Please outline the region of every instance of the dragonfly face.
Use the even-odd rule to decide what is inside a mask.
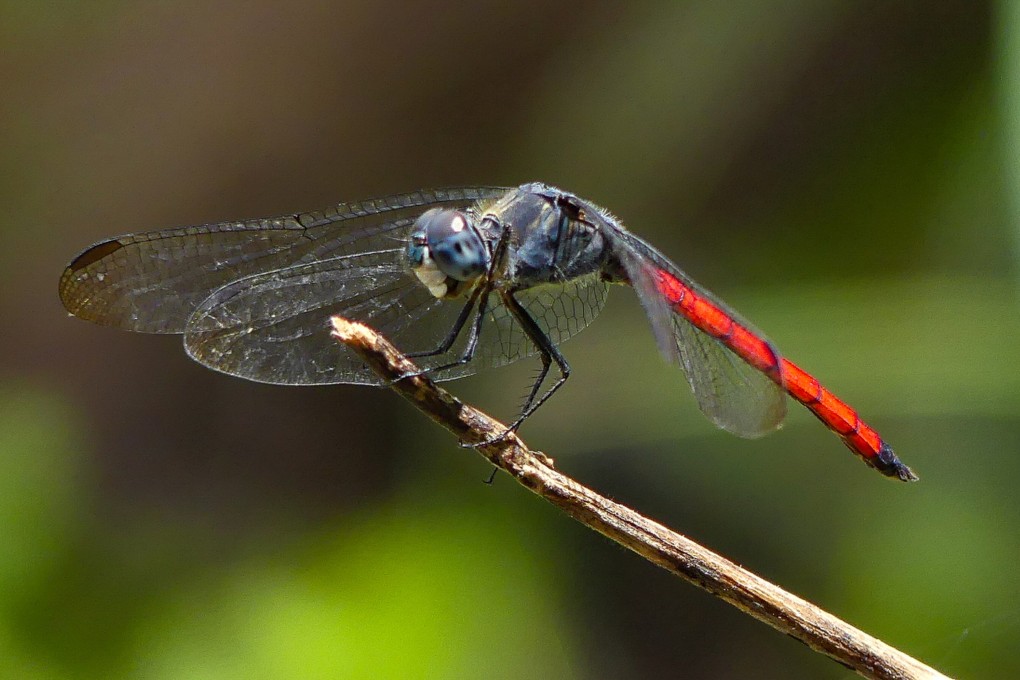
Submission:
[[[407,246],[407,254],[410,265],[418,279],[436,298],[454,298],[462,294],[469,284],[480,278],[489,268],[490,252],[474,224],[473,212],[436,208],[427,211],[415,221]]]

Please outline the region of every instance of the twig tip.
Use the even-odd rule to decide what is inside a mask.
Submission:
[[[363,335],[368,330],[364,325],[337,315],[330,317],[330,323],[332,327],[332,335],[337,339],[343,342],[347,342],[359,335]]]

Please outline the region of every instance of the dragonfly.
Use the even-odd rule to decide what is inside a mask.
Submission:
[[[630,285],[644,308],[661,355],[681,368],[702,412],[717,426],[740,437],[755,438],[779,428],[786,414],[787,395],[802,404],[869,466],[890,477],[909,482],[918,479],[874,429],[818,380],[782,355],[760,332],[602,207],[566,191],[536,181],[516,187],[468,187],[416,192],[341,204],[326,210],[129,234],[95,243],[71,261],[60,278],[59,295],[71,315],[95,323],[143,333],[182,334],[187,355],[211,369],[250,380],[281,385],[386,384],[355,353],[332,340],[327,321],[335,314],[363,322],[389,338],[434,380],[451,380],[536,355],[542,366],[510,431],[514,431],[567,381],[571,371],[559,345],[589,325],[600,312],[612,284]]]

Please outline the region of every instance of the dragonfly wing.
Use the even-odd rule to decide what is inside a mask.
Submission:
[[[435,347],[452,324],[430,323],[422,320],[432,312],[457,312],[458,306],[438,300],[407,271],[401,248],[373,253],[364,253],[298,265],[237,280],[217,290],[199,305],[185,328],[185,346],[191,358],[215,370],[256,381],[277,384],[303,385],[345,383],[380,384],[380,380],[355,354],[331,338],[328,318],[335,313],[366,323],[399,344],[407,331],[414,330],[414,338],[433,337],[424,344]]]
[[[699,296],[709,300],[741,325],[761,337],[757,331],[645,242],[621,230],[621,263],[649,318],[660,350],[667,359],[681,367],[703,413],[719,427],[739,436],[752,438],[761,436],[779,427],[786,414],[785,392],[765,374],[744,361],[719,340],[700,330],[672,307],[659,290],[656,273],[663,270],[682,282]]]
[[[672,324],[681,366],[702,411],[717,426],[739,436],[753,438],[765,435],[779,427],[786,415],[785,392],[763,373],[752,367],[718,341],[700,330],[683,317],[673,314]]]
[[[59,290],[64,307],[74,315],[93,322],[135,331],[154,333],[183,333],[195,308],[218,289],[244,277],[350,253],[392,248],[426,206],[468,207],[477,201],[499,197],[507,190],[494,187],[467,188],[417,192],[358,202],[341,204],[329,209],[274,218],[220,223],[128,235],[95,244],[72,261],[61,277]]]

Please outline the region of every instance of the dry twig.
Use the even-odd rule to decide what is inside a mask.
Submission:
[[[886,679],[945,678],[942,674],[800,598],[751,573],[693,541],[597,493],[557,471],[547,455],[530,450],[514,433],[497,442],[477,448],[490,462],[511,475],[517,481],[579,521],[669,571],[710,592],[757,619],[797,639],[867,678]],[[393,382],[392,387],[417,407],[464,442],[474,444],[490,440],[504,432],[506,426],[471,406],[465,405],[423,375],[397,380],[419,369],[372,329],[336,316],[332,320],[334,337],[356,351],[382,378]]]

